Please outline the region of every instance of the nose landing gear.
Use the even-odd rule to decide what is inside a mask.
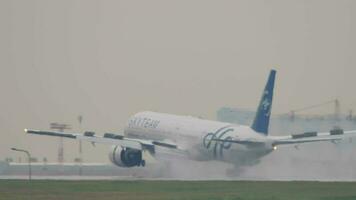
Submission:
[[[138,167],[143,166],[141,167],[145,167],[146,163],[146,161],[142,159],[137,165]]]
[[[141,166],[144,167],[145,167],[146,163],[146,161],[144,160],[141,161]]]

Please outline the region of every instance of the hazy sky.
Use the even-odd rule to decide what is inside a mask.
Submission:
[[[356,94],[355,90],[356,62],[356,1],[329,0],[309,1],[294,0],[267,1],[187,0],[114,1],[72,0],[0,0],[0,86],[1,90],[0,115],[0,158],[19,155],[8,150],[13,146],[30,149],[36,157],[47,156],[51,161],[55,160],[58,140],[54,138],[24,135],[23,128],[47,129],[51,121],[71,123],[75,131],[79,130],[77,119],[78,114],[84,115],[83,128],[101,132],[122,130],[128,117],[137,111],[146,110],[193,115],[213,119],[218,108],[225,106],[255,109],[270,69],[278,69],[273,110],[274,114],[336,98],[340,99],[342,111],[356,108]],[[107,147],[85,145],[85,159],[92,161],[107,161]],[[76,142],[66,141],[65,159],[71,161],[77,154]],[[327,113],[332,111],[332,107],[325,107],[319,111]]]

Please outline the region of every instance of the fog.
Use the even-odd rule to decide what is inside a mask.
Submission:
[[[0,104],[0,160],[11,157],[17,160],[22,156],[9,150],[13,146],[30,150],[34,157],[56,161],[58,140],[53,138],[24,135],[23,128],[48,129],[51,121],[72,124],[72,131],[94,130],[100,134],[107,132],[121,133],[130,115],[143,110],[198,116],[209,119],[215,119],[216,111],[224,106],[255,109],[268,72],[272,67],[278,71],[274,98],[273,113],[285,113],[292,109],[335,98],[341,100],[343,112],[356,107],[356,94],[354,90],[356,39],[355,15],[356,2],[351,0],[315,0],[311,1],[283,0],[261,1],[230,0],[215,1],[211,0],[177,1],[155,0],[151,1],[41,0],[0,0],[0,87],[2,94]],[[352,176],[352,148],[339,149],[326,144],[297,149],[279,150],[263,159],[259,165],[244,169],[241,177],[282,178],[289,176],[296,179],[300,177],[328,178],[329,173],[347,179]],[[110,148],[103,145],[84,144],[84,160],[88,162],[108,162],[107,155]],[[223,171],[222,178],[229,165],[218,163],[209,164],[192,163],[191,175],[203,173],[199,166],[206,166],[207,176]],[[78,156],[78,142],[65,140],[64,161],[71,161]],[[191,173],[178,172],[184,167],[177,167],[177,173],[185,177]],[[80,127],[77,120],[78,115],[83,115],[83,122]],[[325,166],[336,172],[330,173]],[[321,108],[320,113],[328,112]]]
[[[233,164],[216,161],[207,161],[207,162],[187,160],[182,158],[178,159],[175,157],[164,157],[164,161],[158,162],[150,163],[147,170],[142,175],[142,177],[151,178],[194,180],[306,180],[329,181],[356,181],[356,159],[354,154],[356,146],[355,143],[348,140],[335,144],[330,142],[298,145],[298,147],[290,146],[281,146],[275,151],[263,158],[259,164],[251,166],[246,166],[235,168]]]

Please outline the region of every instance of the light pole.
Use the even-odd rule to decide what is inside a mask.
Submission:
[[[11,148],[11,150],[21,152],[26,153],[26,154],[28,157],[28,164],[29,176],[29,180],[31,180],[31,153],[30,155],[29,151],[22,149],[15,148]]]

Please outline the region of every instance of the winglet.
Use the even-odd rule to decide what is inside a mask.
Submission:
[[[255,118],[251,127],[255,131],[264,135],[268,135],[268,130],[271,111],[272,106],[273,94],[275,78],[276,74],[276,70],[271,70],[264,90],[257,110]]]

